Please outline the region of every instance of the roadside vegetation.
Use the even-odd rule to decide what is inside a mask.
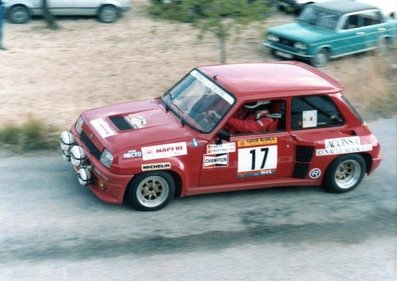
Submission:
[[[35,150],[52,150],[58,148],[59,138],[59,131],[54,127],[49,126],[40,120],[33,117],[31,117],[23,124],[19,125],[11,124],[4,126],[0,129],[0,143],[1,147],[15,152],[25,152]]]

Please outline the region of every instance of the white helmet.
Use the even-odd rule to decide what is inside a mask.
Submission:
[[[262,100],[264,101],[250,102],[246,104],[245,103],[245,108],[249,109],[253,109],[257,108],[262,105],[266,105],[270,104],[270,101],[268,100]]]

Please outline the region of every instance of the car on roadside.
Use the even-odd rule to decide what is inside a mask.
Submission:
[[[161,96],[153,99],[127,102],[89,110],[82,113],[70,130],[61,133],[60,144],[64,159],[70,161],[77,173],[79,183],[88,186],[95,195],[105,202],[117,204],[128,202],[134,209],[148,211],[161,209],[175,197],[221,192],[285,186],[323,186],[330,192],[341,193],[353,190],[362,180],[365,174],[371,174],[381,163],[380,145],[364,121],[342,93],[343,86],[328,75],[306,64],[299,62],[277,62],[204,66],[195,68]],[[267,107],[269,111],[261,110],[267,120],[272,122],[268,129],[253,132],[235,131],[229,123],[238,115],[240,122],[245,122],[243,115],[253,108],[253,104]],[[261,119],[254,119],[250,122],[260,125]]]
[[[122,13],[127,11],[131,8],[131,4],[130,0],[77,0],[73,1],[63,0],[53,0],[48,1],[49,11],[52,15],[59,16],[96,16],[100,22],[111,23],[116,21]],[[11,23],[20,24],[28,22],[32,16],[43,16],[42,0],[7,0],[5,3],[5,16]]]
[[[330,0],[278,0],[277,3],[279,10],[290,12],[297,14],[299,14],[305,7],[307,5],[315,3],[319,3],[328,1]],[[347,0],[349,1],[351,0]]]
[[[364,3],[353,1],[348,1],[341,5],[339,1],[330,1],[328,2],[308,5],[302,12],[295,22],[269,28],[264,42],[264,46],[269,47],[273,55],[289,59],[296,59],[308,61],[314,66],[320,67],[326,65],[329,59],[336,58],[356,53],[377,49],[380,53],[384,53],[397,42],[397,20],[384,17],[379,8]]]

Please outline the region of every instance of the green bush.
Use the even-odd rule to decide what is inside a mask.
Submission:
[[[13,124],[4,126],[3,128],[0,128],[0,142],[4,147],[12,150],[21,152],[35,150],[48,150],[55,149],[58,145],[59,141],[58,136],[58,131],[55,127],[48,126],[41,121],[35,118],[31,118],[23,124],[19,126]]]

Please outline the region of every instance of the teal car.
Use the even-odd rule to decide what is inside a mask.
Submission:
[[[378,8],[364,3],[353,1],[332,1],[307,5],[295,22],[274,27],[269,29],[264,44],[266,47],[270,48],[273,55],[289,59],[297,59],[307,61],[314,66],[319,67],[326,65],[329,59],[366,51],[378,48],[380,52],[384,52],[397,42],[397,20],[384,17]]]

